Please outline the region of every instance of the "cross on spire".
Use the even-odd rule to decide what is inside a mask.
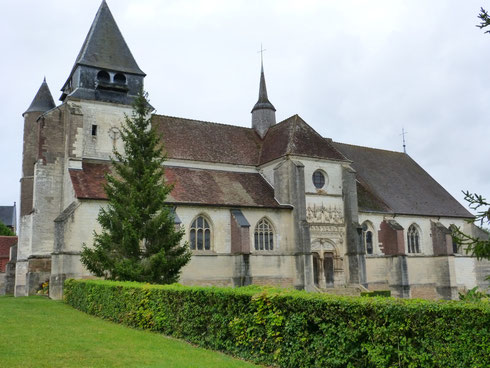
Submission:
[[[259,51],[257,52],[261,54],[261,64],[263,64],[263,52],[267,50],[262,48],[264,47],[263,46],[261,42],[261,46]]]

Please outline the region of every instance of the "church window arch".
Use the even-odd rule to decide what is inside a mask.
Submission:
[[[325,186],[326,180],[325,173],[321,170],[317,170],[313,173],[312,177],[313,183],[315,187],[315,188],[320,189],[324,187]]]
[[[366,254],[370,255],[374,254],[374,228],[372,224],[368,221],[365,221],[362,225],[362,239]]]
[[[254,249],[258,251],[263,251],[261,250],[270,251],[274,250],[274,231],[273,227],[271,223],[268,219],[264,217],[258,222],[255,228],[254,233]]]
[[[107,71],[103,70],[102,70],[97,73],[97,80],[102,82],[109,83],[110,81],[110,75]]]
[[[408,253],[420,253],[420,232],[417,225],[416,224],[412,224],[408,229],[407,233],[407,237]]]
[[[124,74],[120,73],[116,73],[114,76],[114,82],[118,84],[122,84],[122,85],[126,84],[126,76]]]
[[[203,215],[198,215],[192,222],[190,227],[189,238],[189,245],[191,250],[202,250],[207,251],[211,250],[212,230],[210,225],[210,221]]]

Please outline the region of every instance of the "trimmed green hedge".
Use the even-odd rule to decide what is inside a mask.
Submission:
[[[376,296],[385,297],[390,297],[391,295],[391,291],[389,290],[375,290],[377,291],[366,292],[362,292],[359,294],[363,297],[378,297]]]
[[[224,288],[144,285],[135,283],[83,280],[66,280],[65,285],[65,301],[79,310],[129,326],[161,332],[205,347],[230,353],[259,363],[287,367],[490,367],[490,305],[486,303],[436,302],[375,297],[364,298],[344,297],[294,291],[284,291],[251,287],[234,289]]]

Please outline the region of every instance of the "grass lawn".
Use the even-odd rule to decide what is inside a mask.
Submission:
[[[154,333],[132,329],[84,314],[63,303],[50,300],[44,297],[26,297],[20,298],[0,297],[0,367],[156,367],[252,367],[256,365],[235,359],[223,354],[195,347],[189,344]]]

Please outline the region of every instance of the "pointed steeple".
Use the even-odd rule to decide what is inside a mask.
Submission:
[[[251,112],[252,112],[259,109],[269,109],[275,111],[277,111],[276,110],[268,98],[265,79],[263,64],[263,62],[261,59],[261,73],[260,80],[259,93],[259,97],[257,102],[254,106]]]
[[[103,0],[100,6],[86,38],[81,49],[76,61],[76,64],[91,66],[102,69],[106,69],[141,75],[146,75],[138,66],[121,33],[109,8],[105,0]]]
[[[40,87],[28,109],[22,115],[32,112],[36,112],[43,113],[50,110],[56,106],[54,102],[53,98],[46,81],[45,77]]]
[[[276,109],[268,99],[264,72],[262,54],[261,56],[261,71],[259,93],[259,97],[257,102],[254,106],[251,112],[252,114],[252,126],[262,138],[264,137],[270,127],[276,123],[275,113]]]
[[[130,104],[132,99],[143,86],[143,80],[145,73],[140,69],[122,35],[105,0],[103,0],[78,55],[69,77],[62,89],[63,93],[60,99],[63,101],[68,96],[84,99],[92,99],[126,104]]]

